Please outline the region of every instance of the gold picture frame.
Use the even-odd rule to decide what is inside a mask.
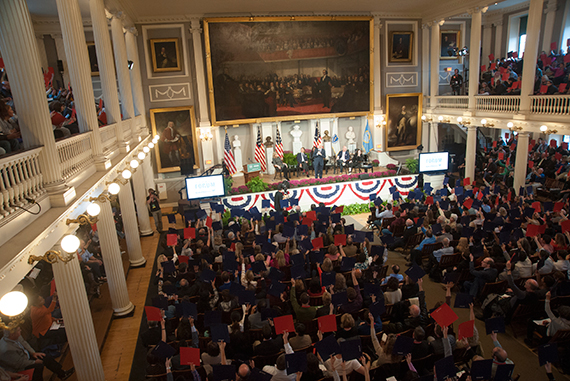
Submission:
[[[99,76],[98,60],[97,59],[95,42],[91,41],[87,42],[86,42],[88,53],[90,68],[91,76]]]
[[[160,136],[158,143],[154,146],[158,172],[163,173],[181,171],[181,164],[195,169],[199,168],[199,154],[197,141],[199,137],[196,131],[195,112],[193,106],[176,107],[149,109],[153,136],[158,135]],[[172,121],[172,127],[169,131],[165,131]]]
[[[422,133],[422,122],[421,118],[422,112],[422,105],[423,93],[407,93],[405,94],[390,94],[386,96],[386,107],[387,113],[386,117],[387,123],[385,129],[385,133],[386,151],[396,151],[416,149],[421,143]]]
[[[180,51],[180,38],[166,38],[164,39],[150,39],[149,41],[151,49],[151,53],[153,72],[157,73],[164,72],[170,72],[181,71],[182,67]]]
[[[388,61],[389,63],[404,62],[412,62],[413,58],[413,43],[414,35],[413,31],[391,31],[389,41],[389,51]]]
[[[455,60],[460,58],[456,54],[458,49],[461,49],[461,37],[460,30],[440,30],[440,59],[445,60]]]
[[[374,39],[374,18],[367,16],[328,16],[318,17],[309,16],[305,17],[248,17],[204,18],[204,34],[211,118],[212,124],[217,126],[267,122],[305,120],[322,118],[364,116],[372,112],[374,103],[373,71]],[[331,45],[324,45],[325,50],[332,45],[339,52],[338,57],[347,59],[347,55],[353,50],[347,45],[358,39],[367,44],[366,49],[360,52],[367,58],[359,61],[366,67],[364,78],[359,84],[365,84],[366,102],[354,103],[363,108],[356,111],[347,110],[339,106],[334,109],[336,100],[344,94],[344,87],[340,90],[332,86],[332,99],[327,108],[325,96],[317,86],[313,86],[312,91],[306,91],[304,86],[296,91],[302,91],[301,98],[307,94],[315,99],[319,93],[322,106],[314,107],[315,111],[304,112],[299,108],[280,113],[279,106],[268,106],[270,111],[265,114],[253,115],[246,114],[243,110],[243,103],[235,102],[234,108],[242,107],[239,111],[232,114],[220,112],[221,108],[230,108],[228,100],[220,99],[220,95],[228,97],[227,92],[220,91],[219,79],[231,77],[232,73],[226,73],[225,69],[232,65],[232,69],[242,70],[240,59],[230,60],[238,55],[222,51],[220,45],[215,42],[215,26],[224,23],[230,26],[239,24],[243,29],[256,27],[255,23],[266,23],[258,26],[265,31],[264,36],[271,36],[268,45],[273,46],[278,42],[284,46],[280,51],[272,50],[257,52],[261,58],[258,63],[277,62],[286,64],[296,60],[300,62],[301,58],[296,58],[296,50],[308,48],[285,49],[283,41],[288,37],[298,36],[291,28],[303,28],[310,22],[338,22],[366,22],[366,34],[362,33],[347,42],[332,39]],[[315,73],[311,74],[310,80],[326,79],[328,73],[316,74],[316,68]],[[223,35],[232,35],[232,44],[242,40],[237,33],[230,33],[226,30]],[[270,23],[285,23],[278,26],[279,30],[290,33],[273,33]],[[308,33],[299,35],[304,41],[315,36]],[[331,70],[333,63],[328,63],[319,69]],[[356,76],[359,81],[361,72],[357,69]],[[253,47],[251,43],[245,46],[249,49]],[[241,78],[245,75],[235,75],[235,78]],[[283,102],[284,97],[274,103]],[[279,76],[273,71],[274,79]],[[276,57],[282,52],[284,57]],[[293,92],[293,97],[298,97],[297,93]],[[260,69],[258,72],[267,72]],[[287,103],[281,107],[286,107]]]

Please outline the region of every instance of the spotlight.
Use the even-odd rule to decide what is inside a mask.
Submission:
[[[132,176],[132,174],[130,170],[126,169],[122,172],[122,177],[127,180],[131,178]]]
[[[115,183],[111,183],[108,188],[109,193],[110,193],[113,195],[115,195],[119,193],[120,191],[120,185],[114,182]]]
[[[89,215],[93,217],[99,215],[101,209],[99,205],[96,203],[90,203],[86,210]]]
[[[137,156],[139,160],[144,160],[146,156],[144,152],[139,152]]]

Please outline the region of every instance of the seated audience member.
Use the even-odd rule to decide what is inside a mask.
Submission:
[[[400,289],[399,288],[399,283],[397,279],[392,277],[388,281],[386,285],[387,285],[387,290],[384,294],[385,304],[394,304],[398,302],[402,299],[402,293]]]
[[[360,287],[356,278],[356,274],[357,270],[353,268],[351,272],[353,287],[347,287],[347,294],[348,304],[342,305],[341,308],[342,312],[347,313],[353,313],[358,311],[362,308],[363,299],[360,291]]]
[[[410,253],[410,259],[406,266],[410,266],[414,263],[421,266],[421,260],[422,252],[424,245],[428,244],[432,244],[436,242],[436,239],[431,230],[432,229],[428,229],[425,233],[425,237],[418,246],[415,247]]]
[[[340,326],[337,331],[336,336],[337,340],[341,339],[348,340],[358,336],[358,331],[355,325],[355,320],[351,314],[346,313],[341,316],[341,322]]]
[[[261,355],[265,356],[278,353],[282,350],[283,344],[281,336],[277,336],[274,340],[271,326],[267,325],[262,328],[263,341],[258,344],[253,346],[255,356],[256,355]]]
[[[8,105],[0,99],[0,148],[7,154],[18,151],[22,148],[20,143],[21,139],[21,133],[17,121],[17,117],[14,113],[12,107]]]
[[[38,340],[38,348],[44,348],[49,345],[58,344],[64,344],[67,340],[65,329],[66,328],[60,327],[56,329],[51,329],[53,322],[58,320],[51,316],[56,308],[58,300],[57,293],[54,293],[49,308],[45,306],[45,300],[40,294],[32,304],[31,311],[32,333]]]
[[[450,245],[450,241],[447,237],[442,240],[443,248],[434,251],[430,255],[429,262],[426,268],[426,272],[430,274],[430,276],[437,279],[440,271],[439,266],[439,262],[441,261],[441,257],[445,255],[452,255],[454,252],[454,248]]]
[[[502,348],[501,344],[497,341],[497,333],[493,331],[490,335],[493,342],[494,347],[492,351],[492,357],[493,361],[492,368],[492,377],[494,378],[498,365],[505,364],[513,364],[513,361],[508,358],[508,354],[506,350]]]
[[[295,330],[296,336],[289,339],[289,342],[294,351],[310,346],[312,343],[311,337],[305,334],[306,330],[306,326],[302,323],[296,323],[295,326]]]
[[[309,305],[310,298],[306,292],[302,293],[299,299],[301,306],[297,300],[296,293],[295,291],[296,287],[292,286],[290,292],[290,297],[291,303],[297,319],[300,322],[307,322],[313,320],[315,317],[317,312],[317,308]],[[295,280],[291,279],[292,284],[295,285]]]
[[[448,341],[450,345],[452,350],[455,349],[456,341],[454,335],[447,334],[447,339],[443,333],[442,327],[437,324],[436,323],[434,331],[434,336],[428,337],[428,341],[432,352],[437,355],[441,355],[444,354],[444,341]]]
[[[472,254],[470,254],[470,265],[469,272],[476,278],[472,281],[464,281],[464,287],[465,291],[476,298],[479,294],[479,293],[483,288],[486,283],[495,281],[497,276],[497,270],[493,267],[494,263],[493,259],[489,258],[484,258],[481,263],[482,270],[475,270],[474,262],[474,258]]]
[[[52,124],[54,128],[54,131],[61,131],[64,135],[61,137],[66,137],[72,134],[79,134],[79,127],[77,121],[75,117],[70,115],[67,117],[62,114],[65,112],[65,105],[58,101],[55,101],[50,104],[50,113]]]
[[[563,305],[558,308],[559,317],[557,317],[552,311],[550,306],[551,294],[549,291],[546,295],[545,304],[545,310],[547,315],[550,320],[547,324],[536,324],[533,319],[529,319],[527,333],[527,337],[524,342],[530,346],[534,346],[534,332],[538,332],[542,337],[538,344],[545,344],[560,330],[570,330],[570,306]]]
[[[397,279],[399,283],[403,282],[404,278],[402,274],[399,274],[400,268],[398,265],[392,265],[391,270],[392,268],[392,274],[389,275],[383,280],[382,285],[386,284],[389,279],[393,277]]]

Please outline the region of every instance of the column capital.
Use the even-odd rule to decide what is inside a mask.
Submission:
[[[35,32],[35,35],[36,39],[42,39],[42,41],[44,37],[44,33],[39,32]]]
[[[473,14],[478,13],[484,13],[487,11],[488,7],[475,7],[467,10],[468,14],[472,16]]]
[[[484,22],[486,23],[482,23],[482,27],[485,29],[489,29],[493,27],[493,23],[491,22]]]
[[[190,33],[194,34],[195,33],[201,34],[203,33],[203,29],[198,26],[199,27],[195,27],[193,26],[188,29]]]
[[[546,14],[553,12],[555,12],[559,9],[555,0],[547,0],[549,1],[545,1],[543,13]]]
[[[123,21],[124,20],[126,16],[125,15],[122,11],[116,11],[118,12],[113,12],[111,13],[112,17],[117,19],[121,21]]]
[[[139,34],[138,29],[134,26],[132,26],[126,29],[127,32],[133,34],[131,35],[138,36]]]
[[[496,28],[497,27],[503,26],[504,23],[502,19],[501,20],[497,20],[493,22],[493,26],[494,24]]]
[[[442,26],[445,22],[445,20],[443,19],[439,20],[435,20],[429,21],[428,20],[427,25],[431,28],[437,25],[440,26]]]
[[[421,27],[422,29],[426,29],[430,28],[430,24],[429,26],[428,23],[422,23]]]
[[[378,19],[375,18],[374,23],[374,27],[378,29],[381,29],[383,26],[384,25],[383,22]]]
[[[55,40],[56,39],[61,39],[63,38],[63,34],[61,33],[50,33],[49,36]]]

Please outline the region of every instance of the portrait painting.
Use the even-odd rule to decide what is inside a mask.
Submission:
[[[386,105],[387,113],[387,123],[385,131],[386,137],[386,150],[390,151],[407,150],[416,149],[421,142],[421,125],[422,93],[411,93],[409,94],[395,94],[387,95]]]
[[[457,59],[457,52],[460,47],[461,42],[460,39],[460,31],[444,30],[446,31],[441,31],[441,42],[440,47],[441,51],[440,56],[441,59]]]
[[[87,46],[88,52],[89,62],[90,66],[91,76],[99,76],[99,71],[97,58],[96,51],[96,47],[94,42],[87,42]]]
[[[196,133],[195,116],[193,105],[184,107],[174,107],[168,108],[150,109],[150,113],[153,136],[159,135],[159,142],[154,146],[155,151],[158,171],[162,173],[180,171],[181,166],[188,168],[198,168],[199,158],[197,142],[198,137]]]
[[[240,18],[206,19],[204,24],[211,113],[214,125],[249,123],[256,121],[294,120],[303,116],[328,115],[349,116],[364,115],[371,111],[373,90],[371,91],[372,46],[371,17],[324,18],[318,17],[297,17],[293,20],[280,18]]]
[[[153,72],[157,73],[160,72],[166,72],[181,71],[182,69],[180,58],[179,39],[177,38],[169,38],[167,39],[150,39],[151,54],[152,58]]]
[[[389,51],[390,53],[388,59],[389,63],[400,62],[412,62],[412,56],[413,32],[407,32],[393,31],[390,33],[389,46]]]

